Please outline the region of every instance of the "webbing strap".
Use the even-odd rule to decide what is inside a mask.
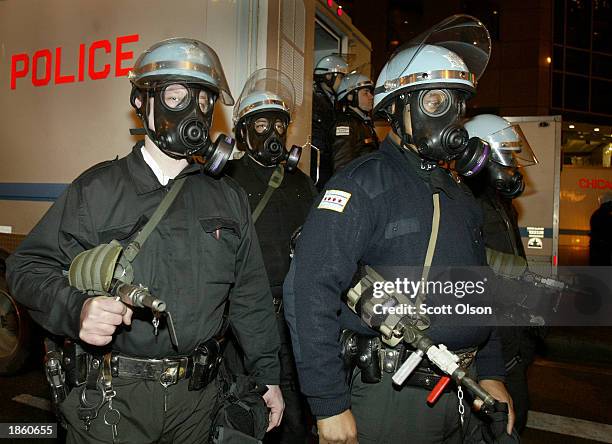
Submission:
[[[124,249],[124,256],[129,262],[133,262],[135,258],[151,233],[156,227],[163,217],[175,199],[185,182],[186,178],[184,177],[175,181],[170,190],[162,200],[150,219],[145,225],[134,240]]]
[[[439,193],[432,194],[433,204],[433,214],[431,231],[422,274],[422,282],[426,282],[428,277],[429,271],[432,263],[438,236],[440,217],[440,206]],[[416,305],[420,313],[421,306],[425,299],[425,295],[421,286],[421,289],[416,300]]]
[[[253,222],[254,223],[256,222],[265,208],[274,192],[281,184],[283,180],[284,176],[284,169],[283,165],[278,165],[271,176],[268,183],[268,187],[264,195],[253,212],[252,214]]]

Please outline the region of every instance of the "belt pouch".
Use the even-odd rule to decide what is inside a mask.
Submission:
[[[193,355],[193,367],[189,381],[188,390],[193,391],[203,389],[216,377],[219,365],[221,361],[220,344],[214,337],[208,340],[200,343],[196,346]]]
[[[379,355],[380,343],[380,339],[377,337],[371,337],[358,335],[357,340],[357,344],[358,360],[357,365],[361,372],[361,378],[363,383],[379,383],[382,379],[382,373]]]

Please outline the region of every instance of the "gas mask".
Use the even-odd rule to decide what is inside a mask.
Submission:
[[[465,150],[469,137],[467,131],[457,123],[465,111],[466,94],[460,90],[438,89],[436,90],[422,90],[413,92],[407,95],[405,103],[408,113],[404,119],[407,132],[411,134],[412,140],[418,151],[423,157],[432,160],[438,160],[449,161],[458,157]]]
[[[147,94],[145,112],[138,113],[142,120],[148,136],[166,155],[175,159],[194,159],[203,165],[204,170],[212,174],[219,173],[229,158],[233,147],[233,140],[225,135],[220,135],[213,144],[210,139],[210,129],[216,96],[208,89],[196,84],[174,83],[166,83],[152,89],[154,99],[153,104],[153,114],[154,132],[149,128],[145,116],[149,116],[149,90]]]
[[[260,113],[246,117],[239,125],[246,139],[244,141],[251,157],[263,166],[275,166],[286,160],[285,168],[289,171],[293,171],[297,166],[301,153],[301,147],[293,146],[288,152],[285,147],[288,119],[285,113],[270,111],[265,111]]]
[[[489,183],[504,197],[511,199],[519,197],[524,190],[525,186],[523,176],[516,167],[503,166],[496,162],[492,161],[486,167]]]
[[[414,145],[421,156],[426,159],[435,162],[456,160],[455,168],[458,173],[467,176],[476,174],[484,168],[490,155],[490,148],[485,142],[478,138],[470,138],[467,132],[459,122],[465,112],[466,92],[454,89],[415,90],[406,96],[403,101],[404,109],[401,121],[404,127],[402,132],[406,134],[404,138]]]

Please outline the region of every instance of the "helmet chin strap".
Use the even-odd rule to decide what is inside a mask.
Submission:
[[[389,114],[390,121],[392,129],[397,135],[400,139],[402,146],[409,148],[412,144],[412,139],[411,134],[407,131],[405,127],[404,116],[404,110],[407,105],[403,98],[403,94],[395,98],[395,102],[389,106],[394,106],[393,112]]]
[[[318,83],[320,84],[323,90],[332,101],[335,100],[336,96],[335,92],[332,87],[331,87],[324,81]]]
[[[348,105],[349,109],[350,108],[356,113],[364,120],[371,120],[371,118],[369,117],[365,111],[358,106]]]

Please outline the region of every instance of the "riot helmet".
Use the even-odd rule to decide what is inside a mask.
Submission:
[[[489,33],[481,22],[469,15],[455,15],[444,20],[399,48],[384,66],[377,80],[374,92],[374,113],[383,114],[390,122],[393,129],[405,146],[413,145],[420,156],[433,163],[462,158],[471,159],[471,164],[466,161],[460,163],[463,169],[459,173],[474,173],[475,162],[480,164],[488,155],[487,147],[478,140],[470,141],[466,130],[459,123],[465,112],[465,101],[474,94],[477,81],[484,71],[490,57],[491,45]]]
[[[487,142],[491,150],[491,157],[485,169],[489,183],[503,196],[509,198],[517,198],[524,190],[523,176],[519,169],[537,163],[537,160],[527,140],[518,125],[514,125],[501,117],[489,114],[481,114],[465,122],[464,126],[471,137],[477,137]]]
[[[162,152],[172,158],[195,160],[203,164],[204,170],[212,174],[220,172],[230,155],[233,147],[233,139],[221,134],[214,143],[209,139],[215,100],[219,97],[224,105],[233,105],[234,102],[218,57],[214,50],[201,41],[185,38],[172,38],[157,43],[141,54],[129,75],[133,87],[130,101],[143,124],[146,134]],[[148,124],[152,97],[153,127]],[[141,102],[139,107],[136,98]]]
[[[250,157],[261,165],[270,167],[275,166],[284,161],[288,171],[294,170],[297,166],[301,153],[301,147],[293,146],[290,150],[286,149],[287,132],[293,111],[295,94],[293,85],[289,77],[277,69],[265,68],[256,71],[248,78],[234,108],[233,119],[239,149],[246,151]]]
[[[337,100],[342,105],[349,105],[358,109],[367,114],[371,112],[373,104],[371,99],[374,88],[373,82],[366,76],[358,72],[352,72],[341,79],[337,93]],[[362,90],[370,92],[370,97],[360,97],[360,92]]]
[[[316,82],[327,86],[331,91],[337,91],[339,84],[342,79],[348,72],[348,62],[339,54],[330,54],[320,59],[317,63],[314,70],[314,78]]]

